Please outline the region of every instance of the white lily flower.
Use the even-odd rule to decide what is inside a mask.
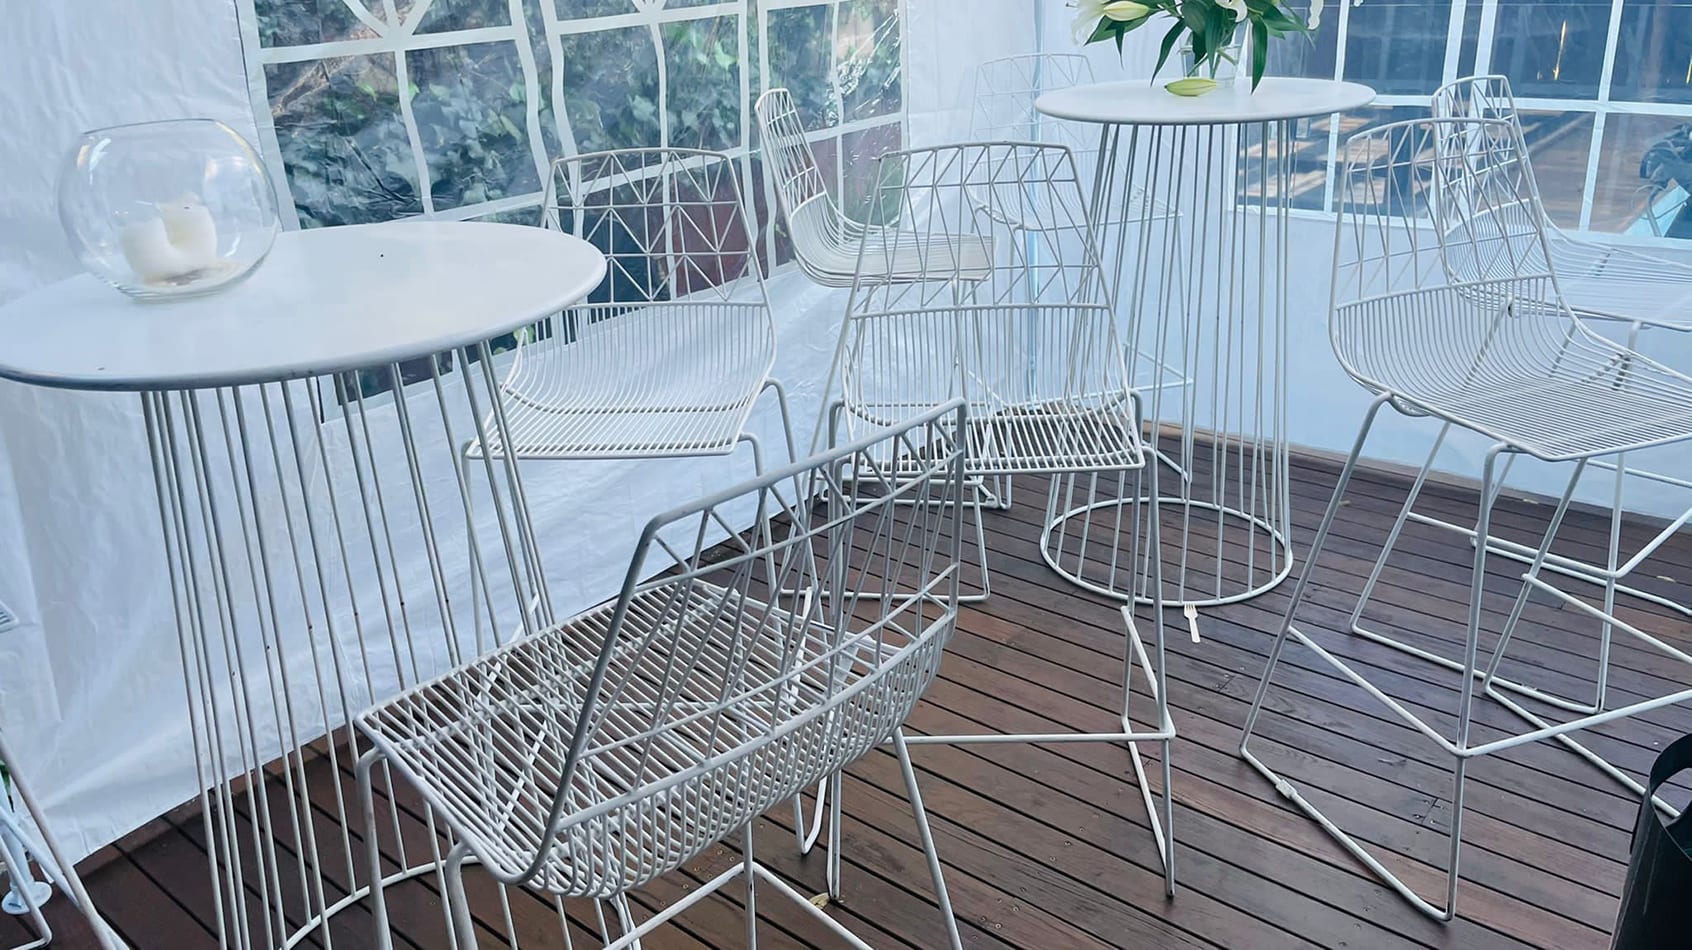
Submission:
[[[1324,4],[1324,0],[1310,0],[1310,6],[1307,24],[1309,30],[1314,31],[1319,28],[1321,20],[1321,15]]]
[[[1242,22],[1247,19],[1248,15],[1246,0],[1215,0],[1217,6],[1233,11],[1236,23]]]
[[[1152,11],[1150,7],[1132,0],[1075,0],[1074,5],[1078,12],[1071,28],[1076,45],[1085,44],[1096,28],[1099,21],[1104,17],[1119,22],[1131,22],[1149,16]]]

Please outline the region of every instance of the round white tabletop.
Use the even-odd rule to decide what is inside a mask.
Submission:
[[[1045,93],[1035,101],[1037,111],[1055,118],[1090,123],[1122,125],[1227,125],[1286,120],[1348,111],[1369,105],[1377,95],[1372,88],[1357,83],[1320,79],[1281,77],[1266,77],[1254,93],[1246,86],[1227,87],[1200,97],[1179,97],[1164,90],[1162,81],[1117,81],[1077,86]]]
[[[387,364],[470,345],[533,323],[582,299],[602,281],[607,265],[602,253],[581,239],[541,228],[489,223],[406,221],[282,233],[267,260],[245,282],[204,296],[160,301],[136,301],[87,274],[36,290],[0,308],[0,377],[37,385],[86,390],[170,390],[279,381]]]

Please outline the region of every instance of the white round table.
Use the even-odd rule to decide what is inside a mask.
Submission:
[[[459,458],[463,442],[504,429],[490,340],[521,330],[581,300],[603,280],[606,258],[581,239],[537,228],[481,223],[398,222],[280,234],[270,258],[243,283],[206,296],[141,303],[85,275],[40,289],[0,309],[0,376],[41,386],[140,393],[174,605],[213,890],[224,946],[282,948],[307,940],[364,895],[369,882],[360,839],[401,822],[392,794],[378,804],[375,828],[340,784],[364,746],[347,724],[358,711],[516,633],[551,622],[551,607],[516,465]],[[427,845],[390,844],[394,881],[435,871],[436,859]]]
[[[1255,92],[1237,85],[1197,98],[1181,98],[1146,80],[1101,83],[1048,92],[1035,101],[1038,111],[1053,118],[1099,125],[1101,139],[1091,207],[1107,267],[1117,273],[1116,300],[1128,323],[1124,336],[1148,420],[1160,431],[1157,458],[1165,467],[1161,503],[1166,603],[1195,607],[1239,601],[1270,589],[1286,577],[1292,565],[1286,402],[1289,213],[1294,188],[1295,120],[1358,109],[1374,101],[1374,90],[1355,83],[1269,76]],[[1055,480],[1057,536],[1097,537],[1141,524],[1143,499],[1111,491],[1103,481]],[[1046,554],[1052,566],[1082,586],[1119,599],[1146,599],[1146,571],[1131,558],[1058,558]]]

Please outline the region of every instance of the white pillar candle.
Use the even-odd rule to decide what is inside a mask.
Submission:
[[[208,208],[200,202],[197,196],[188,195],[170,204],[161,204],[158,208],[168,240],[180,255],[188,270],[198,269],[215,263],[218,257],[218,236],[215,222]]]
[[[179,276],[192,268],[185,267],[183,256],[170,241],[164,221],[160,218],[150,218],[122,227],[119,233],[119,243],[125,259],[135,274],[145,282],[158,282]]]

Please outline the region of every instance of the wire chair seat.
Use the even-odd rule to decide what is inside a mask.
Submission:
[[[1108,306],[1089,304],[959,305],[936,310],[869,312],[851,319],[843,373],[843,408],[848,432],[884,426],[957,397],[969,407],[965,470],[974,477],[1138,470],[1146,461],[1136,398],[1128,385]]]
[[[1683,438],[1692,430],[1692,379],[1593,333],[1555,305],[1540,302],[1553,292],[1549,278],[1495,281],[1418,290],[1371,298],[1336,308],[1332,325],[1335,350],[1348,372],[1369,390],[1390,394],[1401,409],[1442,418],[1546,460],[1563,461],[1633,450]]]
[[[777,348],[776,335],[733,160],[720,153],[670,147],[593,153],[558,159],[547,182],[542,214],[548,227],[569,231],[606,251],[608,278],[586,301],[528,329],[499,388],[509,433],[469,444],[467,457],[512,455],[532,459],[649,458],[730,454],[747,436],[746,424],[764,389],[774,390],[786,416],[785,399],[772,375]]]
[[[839,637],[832,628],[714,585],[695,584],[683,602],[661,587],[632,599],[612,663],[627,689],[604,702],[602,723],[590,737],[570,786],[556,841],[531,885],[563,896],[610,897],[673,870],[766,811],[876,747],[906,717],[938,666],[941,641],[910,645],[892,624]],[[615,605],[610,604],[429,682],[358,718],[359,725],[403,775],[426,790],[483,863],[504,875],[523,875],[541,852],[567,752]],[[731,654],[718,634],[756,614],[764,632],[751,647]],[[672,681],[683,663],[691,665],[690,683],[667,701],[668,714],[652,723],[657,685]],[[678,622],[689,632],[669,650],[650,650],[643,641],[660,628]],[[867,714],[843,718],[835,713],[849,703]],[[863,674],[886,664],[885,674],[870,682]]]
[[[667,302],[663,307],[606,305],[578,308],[577,325],[584,328],[576,339],[548,339],[522,347],[501,389],[512,442],[507,446],[492,432],[485,448],[497,457],[506,451],[527,458],[649,457],[732,453],[774,365],[776,341],[761,317],[762,304],[705,300]],[[677,341],[687,341],[687,352],[675,353]],[[471,448],[473,457],[484,450],[479,443]]]
[[[1556,230],[1546,231],[1552,264],[1566,303],[1579,316],[1606,320],[1632,322],[1672,329],[1692,329],[1692,268],[1629,249],[1573,239]]]

